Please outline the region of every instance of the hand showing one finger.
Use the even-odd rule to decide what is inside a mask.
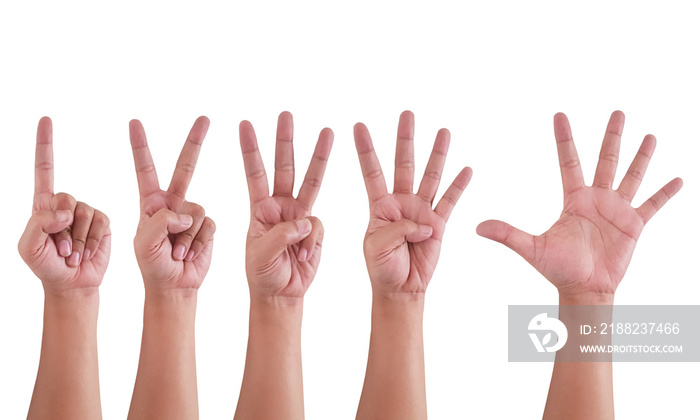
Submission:
[[[65,193],[53,194],[53,154],[52,121],[46,116],[39,121],[37,136],[35,174],[35,191],[32,215],[18,245],[19,253],[27,264],[42,281],[47,292],[60,294],[79,289],[98,287],[101,283],[109,261],[111,238],[109,220],[105,214],[97,210]]]

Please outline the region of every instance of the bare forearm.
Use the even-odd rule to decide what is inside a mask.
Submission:
[[[558,352],[555,361],[550,388],[544,414],[544,419],[614,419],[614,413],[612,377],[612,363],[608,354],[607,361],[586,361],[574,362],[561,360],[572,360],[574,351],[579,350],[575,335],[569,334],[573,341],[567,343],[566,347]],[[566,326],[569,331],[575,331],[583,324],[611,323],[613,296],[601,296],[572,299],[560,296],[559,318]],[[585,344],[609,345],[610,335],[602,335],[597,338],[601,342]],[[602,356],[598,355],[596,360],[600,360]]]
[[[304,414],[301,351],[301,326],[303,307],[301,299],[289,298],[270,302],[251,299],[249,337],[244,376],[235,419],[304,419]]]
[[[28,419],[101,419],[101,414],[96,335],[99,298],[97,287],[78,290],[63,296],[57,296],[47,293],[45,297],[44,316],[44,327],[42,340],[41,355],[37,379],[28,414]]]
[[[128,419],[198,419],[198,403],[195,356],[195,331],[196,291],[185,295],[176,293],[166,296],[147,293],[144,308],[144,325],[140,361]]]
[[[396,299],[390,299],[375,295],[372,308],[372,327],[366,376],[357,414],[357,419],[401,419],[406,420],[427,418],[423,340],[423,317],[424,297],[422,294]]]

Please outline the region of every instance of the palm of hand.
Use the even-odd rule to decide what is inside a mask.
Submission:
[[[365,238],[364,251],[370,277],[373,281],[377,281],[380,288],[395,292],[425,292],[429,282],[437,265],[446,222],[433,211],[431,204],[414,194],[402,193],[396,193],[385,196],[372,204],[370,221]],[[430,225],[433,229],[433,235],[429,238],[420,242],[404,242],[397,247],[389,250],[376,249],[372,243],[375,233],[386,226],[403,219],[407,219],[421,225]]]
[[[62,293],[75,289],[96,288],[101,284],[108,265],[111,246],[109,223],[107,216],[84,203],[78,202],[70,195],[63,193],[54,194],[53,128],[51,118],[45,117],[40,120],[37,128],[35,166],[35,184],[32,215],[18,245],[19,254],[41,281],[47,291]]]
[[[154,282],[154,286],[160,289],[196,289],[200,287],[209,268],[212,254],[212,246],[206,245],[201,255],[191,261],[183,260],[177,260],[172,257],[173,253],[174,235],[169,235],[162,242],[155,247],[148,249],[140,249],[136,251],[137,258],[145,279]],[[193,204],[179,198],[167,191],[157,191],[144,199],[143,210],[137,233],[137,239],[144,223],[148,223],[149,219],[159,210],[166,209],[179,214],[185,213]]]
[[[300,244],[298,243],[289,246],[271,261],[259,261],[254,251],[256,241],[276,225],[280,223],[302,219],[310,215],[308,210],[298,200],[291,197],[283,197],[271,196],[255,203],[251,209],[251,221],[247,238],[246,266],[249,282],[267,291],[266,295],[294,297],[303,297],[314,278],[320,262],[320,243],[315,245],[317,247],[307,261],[299,261]]]
[[[194,203],[185,200],[186,193],[195,169],[200,149],[209,126],[209,120],[205,117],[199,117],[194,123],[180,154],[168,190],[161,190],[142,124],[137,120],[132,120],[129,126],[131,143],[139,189],[141,215],[134,243],[136,256],[143,275],[146,288],[158,291],[198,289],[201,285],[210,265],[215,227],[214,221],[205,216],[204,208]]]
[[[421,294],[425,292],[437,265],[445,226],[455,205],[469,182],[472,172],[470,168],[465,167],[454,180],[433,209],[433,203],[439,186],[450,142],[450,132],[446,129],[439,130],[418,191],[414,195],[414,115],[409,111],[404,111],[399,118],[395,160],[394,189],[392,194],[388,193],[386,183],[367,127],[360,122],[354,126],[355,143],[370,204],[370,220],[364,242],[364,252],[368,270],[374,291],[383,294]]]
[[[493,220],[484,222],[477,227],[478,234],[502,243],[520,254],[563,293],[572,297],[585,294],[612,296],[628,268],[637,241],[644,226],[654,215],[683,186],[680,177],[672,180],[636,209],[630,205],[639,187],[655,147],[655,138],[650,135],[646,136],[627,172],[616,190],[612,189],[618,159],[624,116],[619,110],[611,115],[601,149],[600,157],[592,186],[585,186],[581,168],[568,121],[563,114],[555,114],[554,125],[564,191],[564,209],[558,221],[546,232],[539,236],[532,236],[503,222]]]
[[[574,295],[587,292],[602,293],[614,293],[630,262],[637,241],[645,224],[637,211],[615,191],[596,187],[584,187],[568,196],[560,219],[545,233],[535,238],[535,251],[533,266],[560,290]]]
[[[72,267],[66,264],[66,258],[59,255],[57,246],[53,235],[48,236],[44,246],[38,253],[25,257],[35,275],[52,288],[62,291],[73,289],[96,287],[100,286],[108,265],[111,245],[111,237],[108,233],[103,238],[94,256],[88,260],[83,259],[78,266]],[[57,210],[53,194],[42,197],[38,197],[35,206],[35,211],[47,210],[52,211]]]

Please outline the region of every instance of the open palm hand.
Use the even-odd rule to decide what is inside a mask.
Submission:
[[[503,222],[494,220],[483,222],[477,229],[478,234],[502,243],[514,250],[529,262],[563,293],[570,296],[585,294],[612,295],[623,278],[631,259],[635,246],[644,226],[651,218],[683,185],[679,177],[671,181],[638,208],[633,208],[630,203],[637,191],[655,147],[655,138],[650,135],[646,136],[627,173],[616,190],[612,189],[619,153],[620,141],[624,120],[622,112],[616,111],[611,116],[604,139],[593,185],[589,186],[584,185],[583,177],[567,118],[562,114],[555,115],[554,124],[564,189],[564,208],[560,217],[549,230],[538,236],[527,234]]]

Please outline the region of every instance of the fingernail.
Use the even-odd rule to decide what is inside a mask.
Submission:
[[[59,255],[63,257],[67,257],[71,255],[71,246],[69,242],[64,240],[65,241],[60,241],[58,245],[58,249]]]
[[[309,252],[305,249],[301,249],[299,252],[298,256],[298,260],[302,262],[306,261],[308,253]]]
[[[79,254],[76,250],[76,252],[74,252],[68,257],[67,261],[68,265],[73,266],[78,266],[80,262]]]
[[[181,260],[184,258],[185,254],[185,246],[183,245],[179,245],[174,249],[173,254],[173,255],[177,260]]]
[[[188,226],[192,224],[193,223],[193,219],[192,216],[186,214],[182,214],[180,215],[179,216],[179,220],[182,225],[186,225]]]
[[[192,250],[191,249],[187,255],[186,260],[187,261],[192,261],[194,258],[194,251]]]
[[[89,260],[91,255],[91,253],[90,249],[85,249],[83,259],[85,260]]]
[[[303,234],[310,232],[311,228],[311,222],[307,219],[301,219],[296,222],[298,233]]]
[[[420,233],[424,235],[431,236],[433,231],[432,227],[428,225],[421,225],[420,228]]]

